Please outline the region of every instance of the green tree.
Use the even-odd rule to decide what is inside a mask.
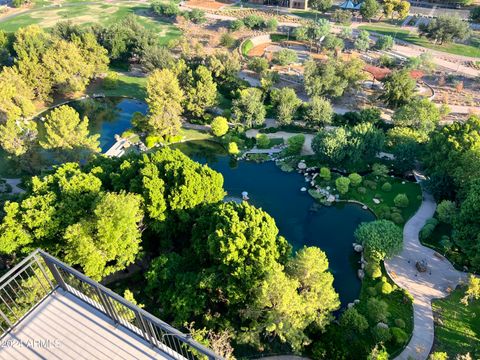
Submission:
[[[363,315],[359,313],[355,307],[351,307],[344,311],[340,317],[339,322],[340,325],[345,331],[350,332],[352,331],[358,334],[363,334],[368,328],[368,321]]]
[[[65,260],[71,264],[81,264],[86,275],[97,280],[116,271],[123,269],[134,261],[140,249],[140,237],[141,233],[139,227],[143,218],[143,214],[140,208],[141,197],[131,194],[123,194],[107,193],[99,200],[94,209],[92,218],[75,224],[68,227],[65,232],[66,247],[65,252]]]
[[[86,32],[79,36],[73,35],[72,37],[72,41],[78,48],[83,59],[86,68],[85,72],[89,78],[93,78],[101,74],[107,73],[109,61],[108,55],[108,51],[97,42],[95,35],[91,32]]]
[[[213,107],[217,101],[217,88],[216,84],[213,80],[212,74],[205,66],[201,65],[193,73],[192,83],[187,86],[185,101],[185,109],[196,117],[204,117],[206,109]]]
[[[288,49],[281,49],[275,53],[273,58],[275,62],[283,66],[289,65],[298,61],[298,57],[296,52],[294,50]]]
[[[323,179],[327,181],[329,181],[331,178],[331,172],[329,168],[323,167],[321,168],[320,169],[319,176]]]
[[[344,160],[347,155],[348,137],[347,131],[343,128],[335,128],[334,130],[330,131],[321,130],[315,137],[312,142],[312,148],[317,156],[323,161],[327,161],[332,164],[337,164],[343,160]]]
[[[309,5],[312,9],[324,12],[330,9],[333,5],[333,4],[332,0],[314,0],[310,2]]]
[[[438,124],[442,117],[442,111],[434,103],[427,99],[414,99],[396,110],[392,118],[395,124],[395,125],[403,127],[410,127],[414,129],[427,134],[433,131]]]
[[[434,352],[429,356],[429,360],[448,360],[448,354],[445,352]]]
[[[269,68],[269,64],[267,59],[262,57],[255,56],[250,59],[247,65],[248,69],[260,74],[267,70]]]
[[[344,177],[342,176],[338,178],[337,178],[335,182],[336,187],[340,194],[345,194],[348,192],[351,181],[348,177]]]
[[[256,88],[246,88],[248,89],[239,90],[238,98],[233,101],[233,106],[232,108],[236,121],[245,124],[248,128],[256,125],[260,125],[264,122],[266,113],[265,107],[263,103],[262,94],[261,90]]]
[[[287,148],[283,151],[286,156],[298,155],[301,153],[305,140],[305,135],[301,134],[297,134],[288,138],[287,143]]]
[[[146,101],[149,107],[149,112],[147,121],[149,128],[156,134],[162,136],[174,136],[179,132],[181,125],[181,115],[183,111],[182,104],[184,94],[179,84],[178,79],[174,73],[167,69],[153,71],[147,80],[147,97]]]
[[[442,200],[438,205],[436,211],[437,211],[438,219],[442,222],[449,224],[453,223],[453,221],[457,213],[457,210],[455,202],[448,200]]]
[[[469,301],[478,300],[480,299],[480,278],[472,274],[470,274],[468,284],[468,286],[465,292],[465,296],[462,298],[461,302],[466,305],[468,305]]]
[[[355,49],[362,51],[367,51],[370,47],[370,37],[369,32],[365,30],[361,30],[359,34],[354,43]],[[372,0],[375,1],[376,3],[376,0]]]
[[[471,32],[469,25],[457,16],[445,15],[441,15],[428,22],[428,24],[420,24],[419,29],[420,33],[436,43],[442,44],[451,42],[455,40],[464,40],[470,36]]]
[[[410,76],[410,72],[407,70],[401,70],[399,71],[395,71],[384,80],[384,92],[380,99],[384,100],[389,106],[397,107],[406,104],[411,101],[414,96],[415,89],[416,83],[414,79]]]
[[[88,118],[84,117],[82,121],[77,111],[67,105],[63,105],[53,110],[47,115],[44,123],[45,129],[45,139],[39,142],[44,149],[51,149],[65,151],[76,158],[80,151],[85,150],[88,152],[96,152],[100,151],[98,139],[100,135],[90,135],[88,128]]]
[[[303,102],[298,98],[294,89],[285,87],[280,89],[274,89],[271,93],[271,97],[273,105],[274,105],[277,117],[280,124],[290,124],[292,121],[296,111]]]
[[[216,116],[213,120],[211,124],[212,133],[216,136],[219,137],[224,135],[228,132],[229,128],[228,122],[226,118],[221,116]]]
[[[403,237],[402,230],[392,222],[387,220],[378,220],[360,224],[355,232],[355,236],[358,242],[362,243],[365,248],[367,256],[374,260],[379,261],[389,258],[397,254],[402,250],[403,244]]]
[[[360,13],[364,19],[368,20],[369,21],[376,16],[379,12],[381,7],[377,0],[366,0],[366,1],[362,3],[360,9]]]
[[[19,118],[31,116],[35,109],[33,102],[34,95],[32,90],[26,83],[18,72],[14,68],[4,67],[0,73],[0,124],[4,123],[8,120],[18,120]]]
[[[480,22],[480,6],[475,6],[477,7],[473,7],[470,11],[470,18],[472,21],[477,23]]]
[[[230,142],[228,145],[228,153],[232,155],[236,155],[240,153],[240,151],[238,147],[237,143],[233,142]]]
[[[76,44],[62,40],[56,40],[46,51],[42,59],[42,62],[46,69],[51,75],[54,87],[59,93],[65,93],[83,91],[88,83],[89,79],[93,77],[93,67],[87,64],[82,52]]]
[[[142,49],[142,53],[140,57],[140,62],[144,69],[148,72],[154,71],[156,69],[172,69],[175,65],[175,60],[172,54],[169,49],[163,46],[151,45],[146,47]]]
[[[361,176],[357,173],[351,173],[348,177],[350,180],[351,185],[355,187],[360,185],[362,181],[362,176]]]
[[[305,115],[305,120],[312,124],[317,125],[327,125],[331,124],[334,113],[332,106],[330,101],[323,97],[319,96],[315,96],[311,98],[311,101],[307,105],[307,109]]]

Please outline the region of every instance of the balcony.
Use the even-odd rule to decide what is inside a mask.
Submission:
[[[179,359],[222,359],[209,349],[196,342],[192,338],[129,302],[115,293],[41,250],[37,250],[0,278],[0,359]]]

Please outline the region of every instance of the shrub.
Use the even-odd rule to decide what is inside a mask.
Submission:
[[[236,19],[236,20],[231,21],[229,25],[229,29],[232,31],[236,31],[240,30],[245,26],[244,22],[240,19]]]
[[[158,136],[150,135],[146,137],[145,142],[146,147],[149,149],[153,148],[155,145],[162,142],[162,138]]]
[[[18,8],[22,6],[30,3],[32,1],[30,0],[12,0],[11,4],[12,6],[13,7]]]
[[[390,330],[390,329],[382,327],[376,326],[372,328],[372,334],[376,343],[384,343],[389,342],[392,336]]]
[[[399,328],[403,328],[401,329],[405,328],[406,325],[404,320],[399,318],[395,319],[395,325]]]
[[[362,194],[366,194],[367,190],[365,187],[360,187],[357,189],[358,193]]]
[[[384,295],[386,295],[390,294],[393,290],[392,285],[387,282],[380,282],[376,287],[379,292]]]
[[[396,224],[401,224],[405,221],[404,220],[403,216],[399,213],[395,212],[390,215],[390,219]]]
[[[118,73],[113,71],[109,71],[103,81],[102,85],[104,89],[114,89],[118,87],[119,79],[119,75]]]
[[[342,176],[342,177],[337,178],[335,182],[336,187],[340,194],[345,194],[348,192],[350,183],[350,179]]]
[[[260,57],[254,56],[256,57],[251,58],[248,63],[247,66],[248,69],[260,74],[269,68],[269,64],[267,59]]]
[[[220,42],[221,45],[227,48],[231,48],[235,45],[236,41],[234,37],[227,32],[226,32],[221,35]]]
[[[449,224],[451,224],[456,214],[456,204],[452,201],[446,200],[442,200],[438,205],[436,210],[438,215],[438,219],[442,222]]]
[[[382,276],[382,273],[380,265],[375,260],[374,262],[373,260],[368,262],[365,268],[366,273],[373,279],[376,279]]]
[[[357,173],[353,173],[348,176],[348,177],[352,186],[356,187],[361,184],[362,180],[362,176],[361,176]]]
[[[269,148],[270,143],[270,139],[264,134],[260,134],[258,135],[257,136],[257,147],[261,149],[265,149]]]
[[[405,331],[397,327],[392,327],[390,330],[391,333],[395,342],[399,345],[401,345],[407,342],[408,338],[408,336],[405,332]]]
[[[434,218],[428,219],[424,226],[421,230],[419,235],[420,239],[421,240],[425,240],[429,238],[432,234],[438,224],[438,220]]]
[[[404,208],[408,207],[409,204],[409,200],[406,194],[399,194],[394,198],[394,202],[395,206],[402,208]]]
[[[377,186],[377,183],[375,181],[369,180],[365,180],[364,183],[365,186],[373,190],[376,190]]]
[[[218,116],[213,119],[211,126],[212,132],[215,136],[219,137],[225,135],[228,131],[229,128],[227,119],[226,118],[221,116]]]
[[[155,14],[168,17],[172,17],[178,15],[180,12],[179,6],[173,1],[171,1],[167,3],[159,1],[153,1],[151,5],[151,9]]]
[[[389,50],[393,47],[394,43],[394,40],[392,36],[390,36],[386,35],[388,36],[384,36],[378,37],[378,38],[375,44],[375,48],[379,50]]]
[[[287,156],[297,155],[300,154],[305,140],[305,136],[301,134],[298,134],[288,138],[287,143],[287,147],[284,151]]]
[[[327,181],[329,181],[331,178],[331,172],[329,168],[323,167],[320,170],[319,175],[321,178]]]
[[[260,29],[264,27],[264,21],[262,17],[257,15],[250,15],[244,18],[243,17],[243,22],[246,27],[250,29]]]
[[[277,30],[278,24],[278,22],[276,18],[270,18],[265,22],[265,26],[267,30],[268,31],[272,32]]]
[[[376,163],[372,165],[372,174],[375,176],[384,177],[388,176],[389,171],[387,166],[382,164],[381,164]]]
[[[343,313],[340,317],[339,322],[340,326],[347,330],[347,331],[352,330],[357,333],[364,333],[368,328],[368,323],[366,318],[361,314],[354,307],[346,310]]]
[[[198,9],[195,8],[190,11],[184,11],[182,14],[185,19],[192,22],[196,24],[198,24],[202,23],[206,21],[205,12],[205,11]]]
[[[382,191],[386,192],[390,192],[392,188],[392,185],[389,183],[387,182],[383,184],[381,190],[382,188]]]
[[[369,287],[368,289],[367,287],[367,291],[369,295],[369,296],[374,297],[377,295],[377,291],[375,287]]]
[[[232,142],[231,141],[228,145],[228,153],[232,155],[237,155],[240,151],[237,144],[238,143]]]

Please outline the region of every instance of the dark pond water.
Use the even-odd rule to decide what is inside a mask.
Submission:
[[[354,240],[353,232],[361,222],[374,220],[374,216],[371,212],[364,210],[359,206],[350,204],[328,207],[319,206],[306,192],[301,192],[300,188],[305,186],[304,177],[297,173],[286,173],[282,171],[272,162],[258,164],[253,162],[234,162],[219,149],[218,145],[207,142],[191,142],[175,146],[197,161],[207,164],[212,168],[222,173],[224,177],[224,186],[230,197],[240,198],[243,191],[248,191],[251,203],[265,210],[275,219],[281,235],[285,236],[295,250],[305,246],[317,246],[326,252],[330,264],[330,268],[335,278],[334,285],[344,306],[358,297],[360,289],[360,282],[357,277],[358,262],[361,258],[353,250],[351,245]]]

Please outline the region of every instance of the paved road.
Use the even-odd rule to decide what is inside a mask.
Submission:
[[[413,305],[414,309],[414,328],[412,337],[406,348],[396,359],[401,360],[426,360],[433,345],[434,335],[434,322],[431,304],[432,299],[447,297],[450,290],[454,289],[461,282],[467,280],[467,274],[457,271],[450,262],[441,256],[435,255],[435,251],[422,245],[419,240],[418,235],[425,222],[435,214],[436,205],[433,196],[423,191],[423,202],[416,214],[407,222],[404,228],[404,248],[399,255],[385,262],[385,268],[397,285],[409,291],[414,299]],[[428,272],[421,273],[417,271],[415,264],[421,260],[426,260],[428,264]]]

